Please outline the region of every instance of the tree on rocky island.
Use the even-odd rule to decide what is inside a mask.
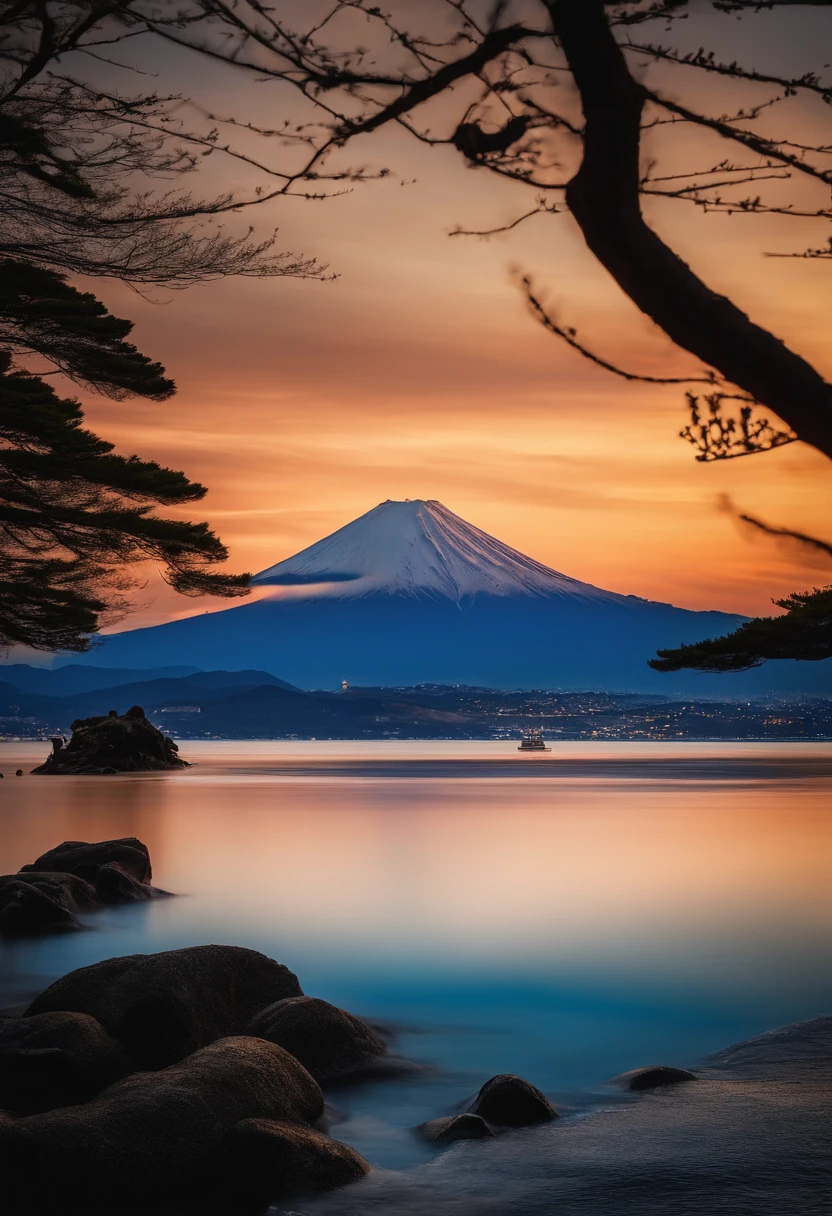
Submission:
[[[66,746],[61,739],[53,740],[53,751],[44,763],[32,770],[36,774],[56,775],[77,774],[108,774],[124,772],[148,771],[187,767],[187,763],[178,755],[178,746],[149,721],[141,707],[133,706],[122,715],[113,710],[108,713],[72,722],[72,737]],[[128,880],[127,891],[129,895],[130,884]]]

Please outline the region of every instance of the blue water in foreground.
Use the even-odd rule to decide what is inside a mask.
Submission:
[[[733,1042],[832,1010],[832,904],[828,880],[832,840],[832,744],[566,744],[544,757],[521,757],[508,743],[202,743],[181,746],[197,766],[182,773],[82,778],[9,777],[43,759],[44,744],[0,743],[0,872],[12,871],[62,840],[137,835],[151,847],[155,882],[181,898],[91,915],[84,933],[3,945],[0,955],[0,1005],[20,1004],[65,971],[116,955],[216,941],[251,946],[291,966],[305,990],[387,1026],[396,1053],[425,1065],[425,1071],[405,1080],[371,1083],[327,1095],[336,1113],[332,1134],[356,1146],[380,1170],[366,1183],[320,1202],[327,1212],[487,1212],[547,1213],[548,1136],[567,1131],[578,1159],[597,1170],[584,1126],[632,1129],[633,1107],[602,1086],[611,1075],[652,1062],[686,1066]],[[412,1125],[447,1112],[499,1072],[519,1072],[546,1092],[566,1117],[546,1131],[517,1134],[488,1146],[461,1144],[438,1158],[412,1134]],[[455,1161],[485,1169],[479,1191],[425,1189],[424,1178],[453,1177]],[[562,1195],[566,1211],[630,1211],[628,1207],[585,1207],[570,1190]],[[770,1211],[753,1199],[731,1211]],[[526,1194],[519,1179],[541,1183]]]

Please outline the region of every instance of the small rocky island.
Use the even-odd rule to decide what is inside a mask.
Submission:
[[[57,775],[94,774],[98,775],[183,768],[189,764],[178,755],[178,745],[149,722],[141,706],[134,706],[121,715],[111,709],[108,715],[75,720],[72,724],[72,736],[68,744],[59,736],[52,738],[53,752],[44,763],[31,771],[36,774]]]

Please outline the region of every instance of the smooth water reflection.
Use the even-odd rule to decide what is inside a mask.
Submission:
[[[333,1098],[349,1119],[336,1131],[377,1163],[399,1167],[426,1152],[402,1129],[444,1110],[497,1072],[520,1072],[567,1106],[594,1102],[593,1088],[615,1072],[649,1062],[685,1063],[737,1039],[832,1009],[832,899],[828,888],[832,837],[832,745],[567,745],[546,759],[517,757],[511,744],[320,743],[183,744],[198,766],[184,773],[92,778],[9,778],[42,758],[43,745],[0,743],[0,872],[12,871],[61,840],[137,835],[151,847],[155,882],[184,898],[95,914],[88,932],[1,947],[0,1004],[20,1002],[64,971],[113,955],[213,941],[249,945],[295,969],[306,991],[399,1027],[398,1051],[437,1067],[422,1080],[370,1086]]]

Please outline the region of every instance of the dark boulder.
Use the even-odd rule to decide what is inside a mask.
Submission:
[[[126,837],[113,840],[98,842],[66,841],[38,857],[34,862],[23,867],[21,872],[42,871],[59,871],[77,875],[90,883],[94,883],[99,867],[114,862],[140,883],[147,883],[153,877],[148,847],[136,837]]]
[[[169,893],[146,883],[141,882],[124,870],[119,863],[111,862],[100,867],[95,878],[95,890],[103,904],[123,904],[167,897]]]
[[[44,890],[40,885],[25,881],[24,876],[11,875],[0,878],[0,933],[7,935],[24,935],[55,932],[80,927],[74,911],[63,898],[58,897],[50,890]]]
[[[648,1066],[638,1069],[632,1070],[613,1079],[611,1083],[624,1087],[631,1091],[640,1091],[649,1090],[665,1086],[677,1084],[697,1079],[692,1072],[669,1066]]]
[[[9,924],[22,926],[15,931],[40,931],[62,927],[77,927],[75,913],[103,904],[118,904],[147,900],[169,894],[148,884],[152,873],[148,847],[133,836],[115,840],[93,843],[77,841],[68,841],[45,853],[17,874],[0,878],[0,923],[4,918]],[[43,899],[27,896],[14,887],[4,898],[2,887],[21,882],[34,886],[64,911],[58,913],[50,909]],[[5,919],[1,913],[5,902],[13,905]]]
[[[21,872],[17,874],[0,876],[0,932],[11,934],[32,934],[53,932],[80,927],[76,912],[100,906],[100,901],[94,888],[84,880],[73,874]]]
[[[247,1032],[279,1045],[296,1057],[319,1083],[329,1083],[355,1074],[371,1061],[386,1054],[387,1047],[383,1039],[368,1026],[353,1015],[323,1000],[307,996],[294,996],[277,1002],[260,1011],[249,1024]]]
[[[224,1139],[223,1182],[231,1197],[260,1209],[271,1201],[308,1193],[328,1191],[358,1180],[369,1172],[370,1166],[354,1149],[306,1126],[264,1118],[251,1118],[239,1122]]]
[[[72,725],[72,737],[67,745],[53,739],[53,751],[44,763],[31,771],[38,774],[109,774],[125,772],[160,770],[187,767],[187,762],[179,757],[177,745],[149,722],[141,708],[135,705],[122,716],[112,711],[109,715],[76,720]]]
[[[419,1132],[432,1143],[447,1144],[462,1140],[476,1140],[494,1137],[494,1133],[488,1123],[480,1116],[470,1112],[436,1119],[420,1125]]]
[[[80,927],[75,913],[100,906],[100,901],[94,888],[82,878],[72,874],[56,872],[21,872],[17,874],[0,876],[0,932],[11,934],[31,934],[53,932]]]
[[[16,877],[50,893],[55,898],[73,905],[75,909],[83,911],[95,910],[100,907],[101,901],[92,883],[77,874],[61,872],[27,872],[19,872]]]
[[[113,1082],[133,1071],[135,1066],[119,1043],[109,1035],[95,1019],[85,1014],[65,1012],[53,1012],[30,1017],[0,1019],[0,1107],[25,1115],[84,1102]]]
[[[522,1127],[557,1119],[557,1112],[545,1096],[530,1083],[515,1075],[501,1074],[490,1079],[480,1090],[469,1109],[471,1113],[478,1115],[488,1123],[506,1127]]]
[[[227,1185],[227,1157],[222,1150],[224,1137],[242,1120],[264,1118],[286,1123],[308,1123],[321,1116],[323,1101],[319,1087],[295,1059],[275,1045],[249,1037],[224,1038],[161,1072],[137,1072],[113,1085],[87,1103],[0,1124],[0,1177],[12,1211],[120,1211],[133,1205],[164,1210],[167,1202],[178,1197],[212,1196]],[[305,1181],[298,1157],[292,1166],[300,1183]],[[319,1176],[310,1169],[310,1182]]]
[[[84,879],[70,873],[54,872],[35,872],[24,870],[15,874],[0,876],[0,891],[4,886],[22,882],[41,890],[56,902],[69,911],[88,910],[100,906],[100,901],[93,886]]]
[[[419,1126],[416,1130],[430,1142],[441,1145],[464,1139],[481,1139],[498,1134],[507,1129],[524,1127],[551,1121],[559,1116],[544,1094],[522,1078],[509,1074],[502,1074],[492,1078],[484,1084],[465,1113],[432,1120]]]
[[[111,959],[69,973],[41,993],[29,1006],[25,1016],[56,1010],[68,1010],[91,1014],[124,1046],[140,1068],[162,1068],[223,1037],[244,1033],[256,1013],[284,997],[302,995],[297,978],[289,969],[255,950],[223,945],[205,945],[153,954],[140,954]]]

